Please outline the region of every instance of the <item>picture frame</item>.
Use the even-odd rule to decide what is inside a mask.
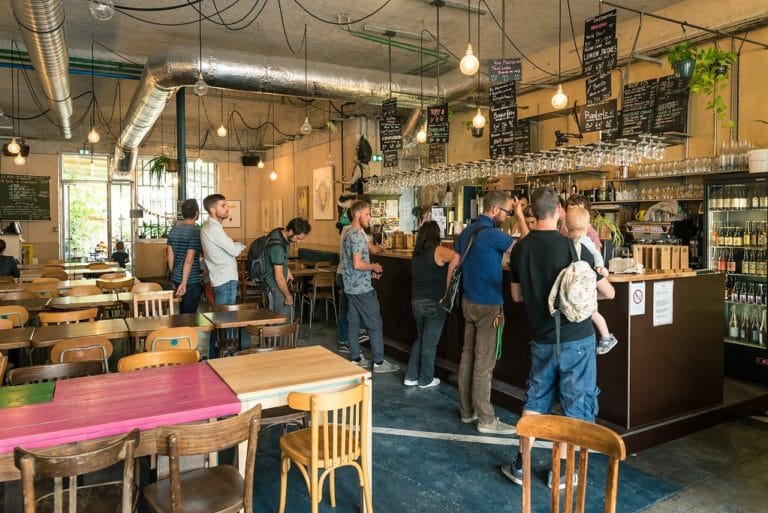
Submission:
[[[318,168],[313,170],[313,186],[312,190],[313,196],[313,220],[332,220],[335,216],[334,187],[333,180],[333,167]]]

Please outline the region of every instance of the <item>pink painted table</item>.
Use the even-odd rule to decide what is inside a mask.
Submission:
[[[142,433],[138,454],[155,453],[154,430],[158,425],[171,425],[210,419],[240,413],[241,403],[232,391],[205,362],[201,363],[150,369],[126,373],[116,373],[57,381],[53,402],[0,409],[0,481],[18,479],[19,475],[13,464],[13,448],[17,446],[28,448],[58,448],[67,443],[88,441],[125,434],[138,427]]]

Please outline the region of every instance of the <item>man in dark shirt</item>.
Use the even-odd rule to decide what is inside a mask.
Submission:
[[[195,199],[189,199],[183,202],[181,209],[184,220],[172,228],[168,235],[167,258],[172,281],[178,297],[182,297],[180,313],[196,313],[202,291],[200,269],[200,263],[201,245],[200,232],[195,223],[200,213],[198,204]]]
[[[532,330],[531,351],[531,367],[527,385],[523,415],[548,414],[558,398],[565,416],[593,422],[598,411],[596,374],[595,332],[590,318],[576,323],[561,317],[560,341],[557,345],[555,322],[549,311],[548,301],[549,293],[559,273],[572,262],[571,241],[558,232],[557,224],[561,208],[556,191],[548,186],[535,189],[531,199],[537,226],[513,248],[510,259],[511,295],[515,302],[524,302]],[[502,466],[502,473],[517,484],[522,484],[522,459],[519,452],[515,464]],[[598,297],[613,298],[615,293],[611,284],[597,275]],[[594,268],[593,257],[588,251],[581,251],[581,258]],[[565,487],[562,478],[560,486]]]
[[[288,317],[289,322],[293,322],[294,316],[293,296],[288,283],[294,279],[288,268],[288,253],[290,243],[300,243],[311,232],[311,226],[307,220],[302,218],[294,218],[289,221],[285,228],[275,228],[267,235],[270,239],[278,241],[278,243],[271,242],[264,255],[265,273],[264,280],[268,286],[269,308]]]

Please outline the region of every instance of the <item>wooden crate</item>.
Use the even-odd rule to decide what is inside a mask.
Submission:
[[[632,253],[634,261],[643,265],[644,269],[648,272],[661,272],[687,270],[689,269],[688,246],[666,245],[650,245],[636,244],[632,246]]]

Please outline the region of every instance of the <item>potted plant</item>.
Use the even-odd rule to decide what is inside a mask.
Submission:
[[[667,58],[676,76],[682,78],[689,78],[693,75],[696,59],[696,52],[689,41],[683,41],[671,47],[668,51]]]
[[[722,79],[727,79],[730,67],[737,59],[737,55],[732,52],[725,52],[716,47],[710,47],[696,53],[696,62],[689,86],[691,91],[697,94],[714,95],[711,101],[707,102],[707,108],[714,111],[718,119],[724,119],[728,107],[719,92],[726,85],[718,81]],[[728,124],[733,125],[732,121]]]
[[[595,229],[598,233],[599,237],[604,240],[612,240],[614,247],[618,248],[622,246],[624,242],[624,237],[618,224],[614,221],[600,214],[596,214],[593,219],[593,224]]]
[[[155,157],[144,164],[144,169],[148,171],[150,182],[154,176],[157,183],[160,184],[164,173],[178,171],[178,160],[172,158],[166,155],[162,154]]]

